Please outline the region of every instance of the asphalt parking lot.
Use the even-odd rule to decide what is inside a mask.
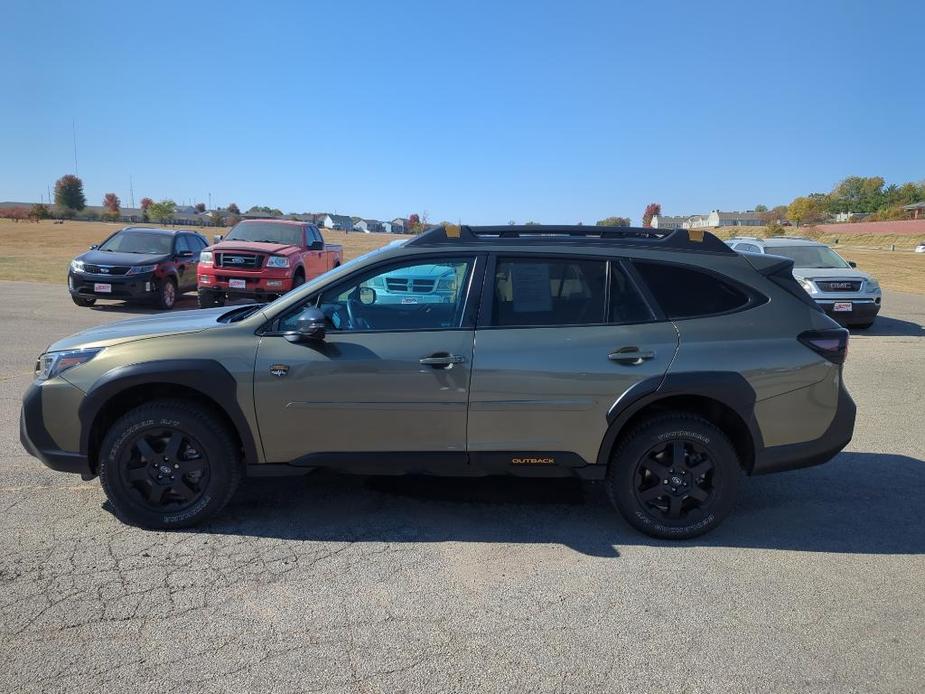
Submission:
[[[554,480],[380,480],[326,476],[248,482],[220,519],[192,532],[153,533],[121,525],[105,510],[99,484],[49,471],[22,451],[18,439],[19,399],[30,381],[34,359],[51,340],[84,328],[144,312],[114,304],[86,310],[72,306],[64,287],[0,282],[0,467],[0,690],[12,692],[66,691],[573,692],[705,691],[728,692],[916,692],[925,688],[925,295],[885,293],[885,311],[874,328],[852,336],[845,378],[860,410],[854,441],[827,466],[746,481],[737,510],[715,533],[697,540],[671,544],[646,538],[626,526],[596,487]]]

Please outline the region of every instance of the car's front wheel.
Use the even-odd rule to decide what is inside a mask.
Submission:
[[[218,513],[231,498],[242,477],[242,466],[235,439],[222,421],[206,408],[181,400],[158,400],[131,410],[112,425],[105,435],[100,451],[99,474],[103,488],[118,518],[132,525],[162,529],[192,526]]]
[[[632,526],[653,537],[669,539],[686,539],[705,533],[717,526],[733,508],[742,472],[735,449],[721,430],[703,418],[683,413],[669,413],[646,421],[637,427],[622,441],[609,464],[606,482],[607,490],[612,503]]]

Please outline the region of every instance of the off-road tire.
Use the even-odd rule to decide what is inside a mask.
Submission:
[[[96,302],[96,298],[86,298],[74,295],[71,295],[74,304],[81,307],[92,307]]]
[[[605,484],[610,501],[631,526],[648,535],[663,539],[688,539],[705,533],[716,527],[733,509],[742,472],[735,449],[723,431],[699,416],[679,412],[664,414],[642,422],[621,440],[609,463]],[[707,462],[712,466],[702,475],[696,471]],[[670,515],[677,502],[680,516],[675,518]],[[673,457],[677,446],[682,451],[680,459]],[[695,493],[706,498],[701,500],[694,497]],[[658,474],[653,473],[649,468],[658,468]]]
[[[106,433],[100,449],[99,474],[103,489],[117,517],[128,524],[155,529],[167,529],[193,526],[217,514],[232,497],[243,475],[243,467],[235,438],[224,423],[207,408],[185,400],[156,400],[130,411],[114,423]],[[187,502],[173,491],[180,483],[185,493],[198,485],[188,486],[181,472],[188,466],[195,467],[204,458],[207,475],[200,475],[198,488]],[[162,481],[167,488],[159,502],[151,502],[151,490],[162,484],[156,473],[162,464],[164,470],[175,468],[181,482]],[[168,433],[165,447],[150,460],[140,454],[139,441],[145,437],[152,452],[152,443],[163,431]],[[176,432],[185,443],[192,442],[169,460],[172,432]],[[187,460],[191,447],[200,459]]]

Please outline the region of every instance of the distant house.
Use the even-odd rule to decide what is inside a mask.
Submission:
[[[903,206],[903,210],[910,212],[912,215],[912,219],[916,219],[925,218],[925,201],[920,201],[915,203]]]
[[[343,215],[329,214],[325,213],[322,217],[319,225],[325,228],[331,229],[348,231],[353,228],[353,221],[351,217]]]
[[[669,216],[657,215],[652,218],[651,225],[653,228],[670,230],[683,228],[685,222],[689,220],[690,216]]]
[[[696,229],[701,228],[737,227],[744,226],[763,226],[764,222],[759,214],[753,211],[737,212],[724,212],[717,210],[713,210],[709,214],[703,215],[695,215],[683,224],[684,228]]]
[[[392,223],[387,221],[382,221],[384,222],[380,222],[381,230],[386,233],[393,233]]]
[[[396,218],[391,221],[391,229],[392,233],[405,233],[410,227],[410,220],[406,218]]]
[[[870,213],[840,212],[834,215],[834,223],[858,222],[863,221],[869,217]]]
[[[365,233],[369,233],[369,229],[366,220],[360,219],[352,223],[352,230]]]
[[[362,220],[366,223],[367,230],[372,233],[378,233],[383,231],[382,224],[379,220],[371,219]]]

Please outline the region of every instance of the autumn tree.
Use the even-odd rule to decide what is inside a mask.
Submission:
[[[421,220],[420,215],[416,213],[411,213],[408,218],[409,222],[407,232],[415,234],[419,234],[423,230],[423,226]]]
[[[50,212],[47,206],[40,203],[35,203],[32,207],[29,213],[29,217],[37,222],[41,220],[50,218]]]
[[[113,220],[118,219],[121,206],[121,202],[118,196],[114,193],[106,193],[103,199],[103,207],[105,208],[104,217]]]
[[[787,217],[799,226],[805,224],[816,224],[825,220],[828,208],[828,201],[827,196],[818,194],[798,197],[791,202],[787,209]]]
[[[56,181],[54,197],[56,205],[64,210],[80,211],[86,207],[86,199],[84,193],[82,180],[76,176],[68,174],[63,176]]]
[[[206,207],[205,203],[200,202],[195,205],[195,210],[199,213],[203,213],[206,211]]]
[[[214,210],[210,215],[210,220],[213,225],[219,227],[224,225],[224,219],[222,213],[218,210]]]
[[[154,202],[151,198],[147,197],[143,197],[140,202],[140,206],[142,213],[142,218],[145,222],[149,221],[149,214],[148,212],[150,207]]]
[[[631,226],[631,221],[629,217],[612,216],[597,221],[595,226],[615,226],[622,227]]]
[[[653,217],[661,215],[661,207],[659,203],[653,202],[646,206],[642,219],[642,226],[647,228],[652,226],[651,225]]]
[[[166,223],[170,221],[174,214],[176,209],[176,203],[171,200],[163,200],[151,204],[148,208],[148,216],[154,221],[162,223]]]
[[[241,212],[237,204],[233,202],[228,205],[227,209],[228,213],[236,216],[240,216]]]

